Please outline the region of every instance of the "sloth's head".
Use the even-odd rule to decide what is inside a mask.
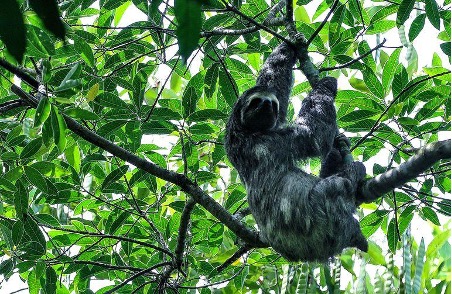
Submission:
[[[257,90],[244,93],[241,98],[242,102],[240,116],[240,122],[244,129],[251,132],[260,132],[272,129],[276,126],[278,120],[279,110],[279,103],[277,98],[272,92],[266,91]]]

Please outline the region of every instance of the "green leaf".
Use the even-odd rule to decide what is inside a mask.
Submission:
[[[34,123],[34,127],[37,127],[43,124],[45,120],[49,117],[51,108],[51,105],[48,97],[46,96],[39,101],[35,115]]]
[[[344,122],[355,122],[369,118],[374,116],[379,113],[378,112],[369,110],[355,110],[339,118],[339,121]]]
[[[382,85],[373,71],[369,68],[365,68],[362,72],[364,81],[368,89],[376,96],[382,100],[385,96],[384,90]]]
[[[425,250],[425,246],[424,239],[422,236],[421,241],[421,242],[419,246],[418,253],[416,260],[416,264],[415,273],[413,280],[413,286],[412,284],[413,293],[419,293],[419,292],[421,285],[421,278],[423,270],[424,264]]]
[[[98,120],[99,118],[100,117],[96,114],[88,110],[80,108],[71,108],[65,110],[65,114],[73,118],[88,120]]]
[[[389,249],[394,253],[395,253],[398,241],[397,227],[396,227],[394,218],[392,218],[388,226],[387,238]]]
[[[66,148],[64,153],[65,155],[65,157],[68,163],[78,172],[80,171],[81,160],[81,156],[79,146],[78,148],[77,144],[73,144],[73,145]]]
[[[20,156],[21,159],[32,157],[34,155],[38,152],[42,145],[42,139],[40,138],[36,138],[28,143],[24,148],[21,153]]]
[[[118,95],[108,92],[103,92],[96,97],[95,102],[96,102],[103,106],[116,109],[128,109],[128,104],[121,99]]]
[[[5,177],[0,177],[0,189],[10,192],[15,192],[17,190],[16,186],[7,179],[3,178]]]
[[[200,110],[193,113],[187,117],[188,122],[189,121],[196,122],[200,122],[208,120],[215,120],[226,119],[228,115],[219,110],[215,109],[203,109],[205,110]]]
[[[0,38],[3,42],[11,55],[20,63],[22,62],[23,56],[25,52],[26,44],[26,33],[23,19],[21,11],[19,6],[16,0],[3,0],[1,3],[2,7],[0,10]]]
[[[398,220],[400,234],[403,234],[408,227],[412,220],[414,216],[414,214],[413,212],[415,208],[415,206],[411,205],[413,206],[409,206],[406,208],[404,210],[401,214]]]
[[[194,112],[195,112],[196,108],[197,100],[198,102],[199,97],[193,87],[189,86],[190,87],[187,87],[183,95],[182,100],[182,104],[184,108],[184,117],[187,117]]]
[[[39,17],[43,22],[46,28],[56,36],[62,40],[64,40],[66,32],[65,27],[59,16],[58,6],[55,0],[29,0],[30,5]]]
[[[78,38],[74,38],[74,47],[75,49],[80,55],[87,65],[94,68],[95,66],[95,61],[93,52],[91,48],[85,40],[81,38],[77,37]]]
[[[433,239],[430,243],[427,248],[427,256],[430,257],[436,251],[437,251],[447,242],[451,235],[451,231],[450,230],[446,230],[442,232],[441,232],[433,238]]]
[[[451,75],[450,70],[441,66],[435,66],[433,67],[425,67],[422,69],[426,72],[425,73],[432,77],[436,75],[440,75],[435,77],[435,78],[442,80],[446,82],[450,81]]]
[[[399,26],[403,25],[408,18],[409,18],[410,14],[414,7],[415,1],[416,0],[402,0],[399,7],[397,14],[397,18],[396,20],[397,26]]]
[[[371,49],[367,42],[368,41],[363,41],[359,43],[358,47],[358,51],[360,55],[363,55],[371,51]],[[372,54],[368,54],[367,56],[362,59],[366,65],[372,69],[372,71],[375,71],[376,69],[376,65],[375,61],[372,56]]]
[[[204,81],[205,85],[204,90],[207,98],[210,99],[212,98],[214,93],[216,89],[219,73],[219,63],[215,63],[207,69]]]
[[[234,79],[223,70],[220,70],[219,75],[219,79],[220,91],[225,100],[230,107],[232,107],[237,99],[238,97],[238,88],[236,83]]]
[[[23,232],[25,233],[26,237],[21,240],[20,248],[25,252],[22,256],[24,259],[28,259],[35,260],[45,254],[46,250],[46,243],[45,238],[42,232],[36,222],[28,216],[23,221]]]
[[[436,213],[432,208],[428,207],[423,207],[422,210],[421,210],[425,218],[429,220],[433,223],[438,226],[442,225],[441,224],[438,217]]]
[[[392,20],[387,20],[385,19],[371,24],[368,28],[366,32],[367,35],[371,35],[383,33],[388,31],[396,26],[396,22]]]
[[[450,57],[451,55],[451,42],[446,42],[448,43],[444,43],[440,44],[440,47],[443,52],[448,56]]]
[[[51,226],[55,226],[57,227],[61,225],[59,221],[53,216],[49,214],[48,214],[40,213],[42,214],[37,214],[34,216],[38,221],[40,223],[46,224]]]
[[[29,294],[39,294],[39,293],[41,286],[39,281],[36,277],[36,273],[35,271],[31,271],[28,275],[27,283],[28,285]]]
[[[329,26],[329,40],[330,46],[335,44],[338,40],[340,34],[342,23],[344,18],[345,10],[346,9],[344,5],[339,5],[333,15],[333,16],[330,21]]]
[[[369,260],[371,264],[380,265],[385,265],[386,263],[382,250],[378,245],[373,242],[368,242],[369,246],[368,248],[368,252],[367,252],[370,258],[370,260]]]
[[[46,269],[45,291],[46,294],[56,294],[56,284],[58,280],[57,277],[55,270],[50,266],[49,265]]]
[[[126,2],[126,0],[108,0],[104,1],[101,7],[102,9],[106,10],[110,10],[118,8],[120,6]]]
[[[425,24],[426,14],[419,14],[412,23],[408,34],[409,40],[411,42],[417,37],[424,27]]]
[[[102,190],[106,189],[107,188],[114,183],[123,177],[128,170],[129,166],[128,165],[124,165],[112,171],[105,179],[102,184]]]
[[[56,194],[57,190],[55,186],[50,182],[46,180],[43,176],[36,168],[29,166],[24,166],[24,171],[27,178],[30,183],[39,189],[43,192],[49,194]]]
[[[81,69],[80,63],[76,63],[66,75],[63,80],[60,84],[55,90],[57,92],[67,90],[81,85],[81,80],[77,78],[80,75]]]
[[[382,84],[384,92],[384,96],[387,96],[389,93],[399,61],[400,51],[401,53],[401,48],[397,48],[391,55],[386,63],[385,63],[382,76]]]
[[[431,24],[438,30],[440,30],[440,21],[439,8],[437,3],[436,0],[425,0],[425,8],[427,16]]]
[[[63,152],[66,145],[66,125],[64,119],[58,111],[58,109],[54,106],[53,105],[51,112],[51,125],[53,134],[54,142],[57,146],[60,152]]]
[[[106,233],[110,234],[114,234],[119,227],[121,227],[130,215],[129,211],[124,211],[119,214],[119,216],[115,213],[111,213],[107,221],[105,231],[106,229]]]
[[[10,274],[14,268],[14,263],[12,259],[7,259],[0,263],[0,275],[7,276],[9,276],[9,272]]]
[[[16,212],[16,214],[19,218],[23,218],[26,214],[28,210],[28,196],[29,198],[28,192],[25,188],[21,183],[22,182],[18,181],[16,182],[17,190],[14,194],[14,204]]]
[[[176,35],[178,40],[179,49],[179,53],[181,56],[184,63],[186,62],[188,58],[198,45],[198,42],[200,38],[200,33],[202,24],[201,19],[201,5],[199,0],[175,0],[174,8],[175,12],[175,16],[178,22],[176,31]]]
[[[398,11],[399,5],[395,4],[393,4],[386,6],[382,6],[372,17],[370,23],[372,24],[378,21],[385,19],[390,15],[393,14]]]

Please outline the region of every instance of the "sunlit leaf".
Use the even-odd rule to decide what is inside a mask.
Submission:
[[[397,24],[398,26],[403,25],[408,18],[409,18],[410,14],[414,7],[415,1],[416,0],[402,0],[399,7],[397,14]]]
[[[37,127],[43,124],[45,120],[49,117],[51,109],[51,105],[49,100],[48,97],[43,97],[39,102],[36,111],[34,122],[34,127]]]
[[[393,253],[396,251],[396,247],[398,242],[398,233],[397,228],[395,224],[395,220],[396,219],[392,218],[388,226],[387,239],[389,248]]]
[[[437,29],[439,30],[440,28],[440,21],[439,8],[437,2],[434,0],[425,0],[425,8],[427,16],[427,17],[432,25]]]
[[[410,27],[410,29],[408,35],[410,42],[411,42],[417,37],[424,27],[425,23],[426,14],[419,14],[412,23]]]
[[[178,22],[176,33],[177,35],[179,47],[179,52],[184,62],[186,62],[188,58],[198,45],[198,41],[200,37],[201,23],[201,6],[199,0],[176,0],[174,5],[175,9],[175,15]]]

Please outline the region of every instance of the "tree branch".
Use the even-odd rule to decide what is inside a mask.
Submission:
[[[178,234],[177,247],[176,245],[175,254],[176,265],[179,269],[181,267],[183,259],[183,254],[186,242],[186,238],[188,230],[190,219],[191,212],[192,212],[194,208],[196,203],[195,202],[192,198],[189,198],[182,212]]]
[[[350,148],[351,152],[352,151],[363,142],[376,131],[380,123],[383,118],[394,104],[395,104],[402,95],[412,88],[421,83],[430,79],[451,73],[451,71],[449,70],[435,75],[426,77],[417,81],[403,89],[390,103],[388,106],[377,119],[369,132],[358,140],[355,145]]]
[[[244,246],[240,248],[230,257],[222,264],[216,268],[217,272],[220,272],[230,265],[238,259],[243,255],[248,252],[251,248],[247,246]]]
[[[227,28],[214,29],[210,31],[201,32],[201,37],[208,37],[216,35],[242,35],[258,31],[261,27],[256,25],[241,29],[225,29]],[[284,19],[276,18],[276,14],[281,11],[284,6],[285,6],[286,0],[280,0],[270,11],[267,17],[263,22],[262,25],[267,26],[279,26],[284,25]],[[228,9],[223,10],[222,12],[230,11],[229,7]]]
[[[192,196],[195,201],[202,206],[248,244],[255,247],[265,247],[269,246],[261,240],[256,232],[248,228],[238,220],[234,218],[231,214],[212,198],[203,191],[200,187],[185,176],[181,174],[162,168],[155,164],[145,159],[141,158],[125,149],[102,137],[81,125],[76,121],[68,116],[63,114],[67,127],[76,134],[87,141],[121,159],[133,165],[142,170],[180,187],[182,191]],[[27,100],[36,108],[39,100],[30,95],[17,86],[13,85],[10,87],[14,93],[23,99]]]
[[[118,290],[126,285],[133,280],[142,276],[145,274],[150,272],[160,267],[161,267],[172,264],[170,263],[172,262],[161,262],[163,263],[159,263],[147,269],[141,271],[133,275],[126,279],[122,282],[104,293],[105,294],[109,294],[114,293]]]
[[[421,149],[419,153],[409,159],[398,167],[377,176],[367,181],[359,187],[358,195],[362,197],[358,202],[358,205],[364,202],[371,202],[394,189],[415,178],[420,174],[431,167],[438,161],[442,159],[451,159],[451,140],[446,140],[444,141],[439,141],[428,145]]]
[[[67,228],[53,226],[45,223],[38,222],[41,226],[56,230],[67,232],[69,232],[78,234],[93,237],[97,237],[101,238],[110,239],[129,242],[141,245],[145,247],[151,248],[166,254],[170,256],[173,256],[172,252],[146,242],[131,238],[119,236],[93,232],[76,230],[71,229]]]
[[[0,104],[0,114],[2,114],[10,110],[24,106],[28,106],[27,102],[21,99],[16,99],[18,100],[14,100],[3,102],[5,103]]]
[[[275,31],[258,22],[252,18],[246,15],[239,10],[234,6],[231,5],[225,1],[222,1],[226,8],[231,11],[245,19],[257,27],[266,31],[282,41],[289,43],[291,43],[290,41],[286,39],[286,38]]]
[[[39,84],[37,80],[32,77],[31,75],[26,72],[26,70],[19,67],[13,65],[5,60],[1,58],[0,59],[0,66],[4,68],[18,77],[29,85],[35,89],[38,89]]]
[[[330,10],[320,25],[314,32],[308,40],[307,39],[306,45],[309,46],[315,38],[317,36],[328,21],[329,18],[336,8],[338,3],[339,3],[339,0],[335,0],[335,1],[330,9]]]
[[[383,41],[375,47],[371,49],[371,50],[360,56],[346,63],[339,65],[341,66],[331,67],[321,68],[320,67],[319,72],[329,71],[339,69],[346,68],[364,58],[373,52],[384,46],[384,44],[386,41],[386,39],[383,39]]]

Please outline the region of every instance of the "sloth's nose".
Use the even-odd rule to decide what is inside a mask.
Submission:
[[[268,99],[262,99],[261,103],[260,104],[261,106],[266,107],[271,107],[272,103],[272,101]]]

